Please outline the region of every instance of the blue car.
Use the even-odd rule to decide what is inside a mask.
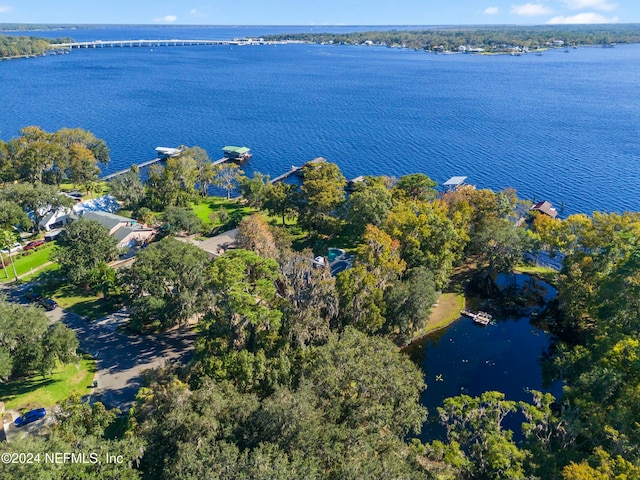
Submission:
[[[46,415],[46,408],[37,408],[39,409],[34,409],[17,418],[14,423],[16,427],[19,427],[35,421],[45,417]]]

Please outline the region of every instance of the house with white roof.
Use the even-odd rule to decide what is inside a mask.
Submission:
[[[48,212],[39,222],[40,229],[47,231],[61,227],[70,223],[74,220],[78,218],[73,209],[68,207],[59,207],[56,209]]]

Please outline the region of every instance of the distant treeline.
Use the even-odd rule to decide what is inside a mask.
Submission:
[[[267,40],[290,40],[320,43],[357,44],[368,43],[428,50],[438,49],[454,50],[461,46],[473,46],[488,49],[498,49],[505,46],[519,46],[532,48],[543,47],[556,40],[561,40],[567,45],[593,45],[617,43],[640,43],[640,24],[624,24],[618,25],[531,26],[453,27],[445,27],[420,30],[399,30],[356,32],[344,34],[326,33],[306,33],[270,35],[263,37]]]
[[[91,28],[91,26],[61,25],[63,24],[31,24],[9,23],[0,23],[0,31],[9,32],[39,31],[62,30],[68,30],[86,28]]]
[[[17,36],[4,36],[0,35],[0,58],[14,57],[30,55],[39,55],[50,49],[51,43],[58,43],[70,40],[68,39],[51,39],[35,37]]]

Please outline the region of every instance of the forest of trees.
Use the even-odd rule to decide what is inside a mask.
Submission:
[[[59,41],[63,41],[63,39],[55,39],[27,36],[10,36],[0,35],[0,58],[20,57],[21,56],[40,55],[46,52],[50,49],[50,45]]]
[[[104,141],[95,137],[91,132],[78,128],[65,128],[53,133],[47,132],[36,126],[31,126],[21,129],[20,136],[5,142],[0,140],[0,183],[25,182],[33,185],[41,184],[58,186],[64,181],[69,181],[80,187],[89,189],[91,185],[97,182],[100,171],[99,164],[106,166],[110,160],[109,151]]]
[[[510,188],[499,192],[468,187],[440,194],[431,178],[420,173],[399,177],[365,177],[347,196],[345,179],[337,165],[329,162],[307,164],[300,185],[272,184],[260,173],[246,179],[236,165],[221,172],[208,168],[207,153],[195,147],[151,171],[145,183],[136,169],[111,181],[112,193],[140,216],[154,216],[167,223],[161,239],[140,251],[133,266],[114,272],[104,264],[115,254],[107,232],[78,220],[63,237],[57,255],[67,280],[116,295],[131,314],[130,330],[147,333],[195,323],[198,335],[191,363],[149,372],[130,413],[120,418],[99,403],[90,406],[73,398],[61,406],[47,439],[31,437],[0,445],[0,452],[96,451],[122,455],[123,464],[88,463],[67,465],[0,465],[1,478],[250,479],[294,478],[339,479],[560,479],[567,480],[640,478],[640,374],[640,213],[574,215],[560,221],[534,212]],[[423,328],[435,298],[449,283],[455,268],[465,264],[476,270],[472,280],[484,295],[498,295],[494,279],[541,251],[563,256],[563,266],[557,277],[558,298],[548,304],[543,320],[555,339],[544,365],[547,377],[565,382],[561,399],[532,390],[530,402],[513,402],[498,391],[446,399],[436,412],[427,412],[419,398],[430,393],[421,369],[398,349]],[[172,238],[194,226],[190,205],[206,196],[206,186],[217,183],[226,189],[239,188],[254,213],[238,220],[238,247],[212,260],[198,247]],[[46,187],[45,178],[55,186],[54,170],[62,153],[43,167],[5,147],[11,161],[0,162],[0,174]],[[313,268],[313,258],[338,239],[352,248],[353,266],[333,276],[327,268]],[[446,429],[446,439],[421,441],[416,437],[430,413]],[[517,414],[521,420],[521,436],[504,427],[504,419]],[[28,148],[31,137],[25,132],[22,140],[8,143]],[[24,185],[20,183],[0,189],[2,194]]]
[[[622,25],[520,26],[502,26],[480,27],[468,26],[442,27],[420,30],[392,30],[349,33],[345,34],[325,33],[307,33],[268,35],[265,40],[286,40],[303,41],[315,43],[362,44],[367,41],[388,46],[399,46],[430,51],[437,47],[451,51],[455,50],[460,46],[470,46],[481,47],[489,50],[498,49],[504,46],[516,46],[533,48],[544,47],[555,40],[562,40],[567,45],[598,45],[616,43],[640,43],[640,26],[634,24]]]

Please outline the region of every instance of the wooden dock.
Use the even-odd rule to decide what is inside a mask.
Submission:
[[[292,166],[290,170],[274,178],[269,180],[269,183],[272,184],[279,182],[285,179],[294,174],[303,168],[303,167]]]
[[[272,179],[271,179],[269,183],[273,184],[283,180],[294,174],[299,173],[303,170],[305,166],[310,165],[315,165],[320,164],[326,162],[326,159],[322,157],[318,157],[314,159],[307,162],[302,166],[298,167],[299,166],[292,166],[290,170]]]
[[[223,157],[217,160],[213,161],[212,160],[212,165],[215,166],[226,162],[230,160],[231,159],[227,157]]]
[[[478,312],[473,312],[465,309],[461,311],[461,314],[470,318],[476,323],[485,326],[489,324],[492,318],[492,317],[489,313],[480,311]]]
[[[141,169],[166,159],[168,157],[158,157],[151,160],[138,164],[137,165],[138,168]],[[115,172],[104,176],[101,180],[108,180],[123,174],[128,173],[131,169],[133,165],[126,169]]]

